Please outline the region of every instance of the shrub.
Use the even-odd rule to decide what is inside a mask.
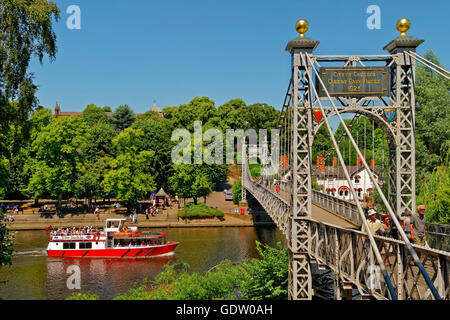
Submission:
[[[261,171],[262,165],[258,163],[254,164],[249,164],[250,173],[253,178],[256,178],[261,176]]]
[[[179,263],[165,265],[162,272],[156,276],[152,285],[145,281],[141,285],[136,285],[126,293],[115,298],[115,300],[186,300],[243,299],[259,300],[268,299],[287,299],[288,267],[288,250],[280,248],[282,244],[278,243],[278,248],[272,248],[267,245],[263,245],[257,242],[257,249],[262,259],[253,259],[235,265],[231,261],[226,260],[212,268],[204,274],[193,273],[189,275],[189,266],[185,263]]]
[[[98,300],[99,296],[95,294],[87,293],[76,293],[78,294],[74,294],[68,297],[66,300]]]
[[[192,218],[213,218],[215,217],[219,218],[223,218],[224,214],[224,212],[220,210],[206,206],[206,204],[202,203],[200,203],[196,205],[192,203],[186,205],[184,209],[178,212],[178,217],[185,219],[187,218],[191,219]]]
[[[236,180],[232,186],[233,200],[234,203],[237,204],[242,200],[242,184],[241,180]]]

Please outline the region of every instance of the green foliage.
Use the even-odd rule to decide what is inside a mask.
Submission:
[[[4,213],[0,211],[0,267],[6,265],[11,265],[12,261],[12,257],[14,252],[14,242],[15,234],[10,232],[6,225],[3,221]]]
[[[163,271],[155,278],[155,282],[153,286],[149,286],[148,281],[129,290],[126,294],[116,297],[115,300],[205,300],[236,299],[235,290],[239,285],[243,277],[243,272],[242,267],[233,265],[230,261],[226,260],[216,266],[203,275],[196,273],[188,274],[188,265],[176,263],[178,264],[165,265]]]
[[[125,104],[126,105],[121,105],[115,109],[111,116],[111,120],[115,127],[117,131],[122,131],[129,127],[134,123],[136,119],[136,115],[135,114],[129,106]]]
[[[74,192],[76,179],[84,162],[84,151],[86,148],[87,138],[86,140],[87,126],[80,118],[72,116],[73,117],[62,117],[54,120],[40,132],[32,145],[32,150],[36,158],[31,179],[27,190],[36,198],[43,195],[49,195],[60,199],[64,193],[69,193]]]
[[[104,181],[105,177],[111,169],[111,163],[114,158],[104,157],[98,159],[95,163],[89,162],[81,168],[79,177],[75,185],[75,189],[74,193],[77,198],[86,198],[91,200],[94,198],[104,198],[108,197],[109,193],[105,190],[104,185]]]
[[[145,133],[141,130],[136,130],[129,127],[112,141],[118,151],[118,155],[110,164],[111,168],[107,173],[102,184],[106,193],[111,194],[117,198],[123,200],[129,205],[134,205],[150,191],[155,189],[156,185],[151,174],[151,165],[155,152],[146,150],[142,151],[143,137]]]
[[[420,191],[417,200],[417,204],[424,204],[426,208],[426,213],[427,221],[432,222],[450,224],[450,171],[447,166],[443,165],[438,167],[431,173],[426,174],[422,182],[419,186]]]
[[[431,173],[437,167],[442,164],[447,153],[447,149],[450,143],[450,81],[444,78],[422,65],[418,65],[416,73],[416,110],[415,117],[416,125],[415,129],[416,145],[416,158],[417,180],[420,182],[426,173]],[[429,60],[438,65],[440,64],[434,52],[428,51],[424,57]]]
[[[214,170],[214,166],[204,164],[200,165],[194,164],[179,164],[174,166],[174,175],[169,180],[172,189],[176,192],[183,198],[193,198],[196,204],[199,197],[205,197],[211,193],[215,185],[213,181]]]
[[[257,164],[249,164],[249,167],[251,175],[254,178],[260,177],[261,173],[261,171],[262,165],[259,163],[255,163]]]
[[[162,187],[166,190],[172,190],[168,182],[168,178],[173,174],[173,168],[171,160],[171,153],[174,143],[170,140],[172,132],[169,127],[160,121],[149,119],[142,119],[135,122],[132,126],[132,128],[142,130],[144,134],[142,141],[142,150],[151,150],[155,152],[155,154],[150,165],[152,174],[154,178],[158,188]]]
[[[66,300],[98,300],[99,296],[95,294],[87,293],[84,294],[80,293],[76,293],[78,294],[74,294],[68,297]]]
[[[233,185],[232,188],[233,197],[233,201],[235,204],[239,204],[239,203],[242,199],[242,181],[240,180],[236,180]]]
[[[254,259],[237,264],[230,263],[227,259],[212,268],[204,274],[189,273],[189,266],[184,263],[178,263],[165,265],[162,272],[156,276],[153,282],[146,279],[141,283],[137,284],[126,293],[115,298],[115,300],[193,300],[244,299],[256,300],[271,299],[287,299],[288,263],[288,251],[278,244],[278,248],[272,248],[257,242],[257,247],[262,259]]]
[[[137,120],[151,120],[160,121],[164,121],[164,118],[161,118],[158,113],[158,112],[151,110],[150,110],[145,113],[137,116]]]
[[[84,110],[82,116],[82,118],[89,126],[97,124],[98,122],[105,123],[109,123],[109,118],[106,113],[103,109],[93,104],[89,104]]]
[[[32,75],[27,73],[30,60],[32,56],[37,56],[41,64],[45,55],[48,55],[52,61],[55,57],[56,51],[56,35],[52,28],[53,20],[58,20],[59,16],[59,9],[53,1],[39,0],[9,0],[0,2],[0,54],[2,61],[0,65],[0,112],[2,115],[0,122],[7,122],[9,113],[7,109],[8,101],[17,100],[23,115],[30,112],[36,101],[34,94],[36,88],[32,82]]]
[[[257,300],[271,299],[275,300],[282,299],[287,299],[288,275],[289,256],[287,250],[281,248],[281,244],[278,242],[278,249],[256,242],[257,249],[262,258],[261,260],[253,259],[244,263],[243,267],[246,272],[246,277],[242,284],[241,289],[242,296],[246,299]]]
[[[200,203],[196,204],[190,203],[192,204],[187,204],[184,209],[178,212],[178,217],[185,219],[196,218],[215,218],[213,217],[221,218],[224,216],[224,212],[220,210],[206,206],[206,204],[204,203]]]

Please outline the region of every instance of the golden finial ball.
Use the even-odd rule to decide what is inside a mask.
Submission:
[[[301,19],[296,22],[295,27],[296,31],[299,33],[299,37],[304,38],[304,34],[306,33],[309,28],[309,24],[306,19]]]
[[[400,32],[400,36],[406,36],[406,31],[408,31],[411,25],[411,23],[407,18],[403,18],[399,20],[396,25],[397,30]]]

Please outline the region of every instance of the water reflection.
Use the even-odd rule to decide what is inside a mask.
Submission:
[[[99,295],[101,299],[110,299],[125,292],[134,284],[145,278],[152,279],[162,270],[164,265],[171,262],[180,261],[188,263],[192,272],[204,272],[225,259],[235,262],[240,262],[251,258],[258,257],[255,241],[266,243],[272,246],[283,239],[282,234],[273,227],[263,228],[183,228],[152,230],[168,232],[168,240],[181,242],[174,255],[144,259],[82,259],[47,257],[46,248],[48,241],[48,234],[44,231],[22,231],[17,233],[15,245],[16,253],[11,267],[1,267],[0,272],[0,279],[9,281],[5,284],[0,284],[0,298],[7,299],[64,299],[74,292],[67,288],[67,280],[70,275],[65,272],[70,265],[78,265],[81,272],[81,287],[83,292],[90,292]]]

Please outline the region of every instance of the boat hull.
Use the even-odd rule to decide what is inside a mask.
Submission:
[[[69,250],[47,250],[48,256],[53,257],[87,258],[146,258],[170,254],[174,252],[175,249],[179,243],[177,242],[170,242],[163,245],[154,246],[150,247],[126,248],[97,249],[85,249]]]

